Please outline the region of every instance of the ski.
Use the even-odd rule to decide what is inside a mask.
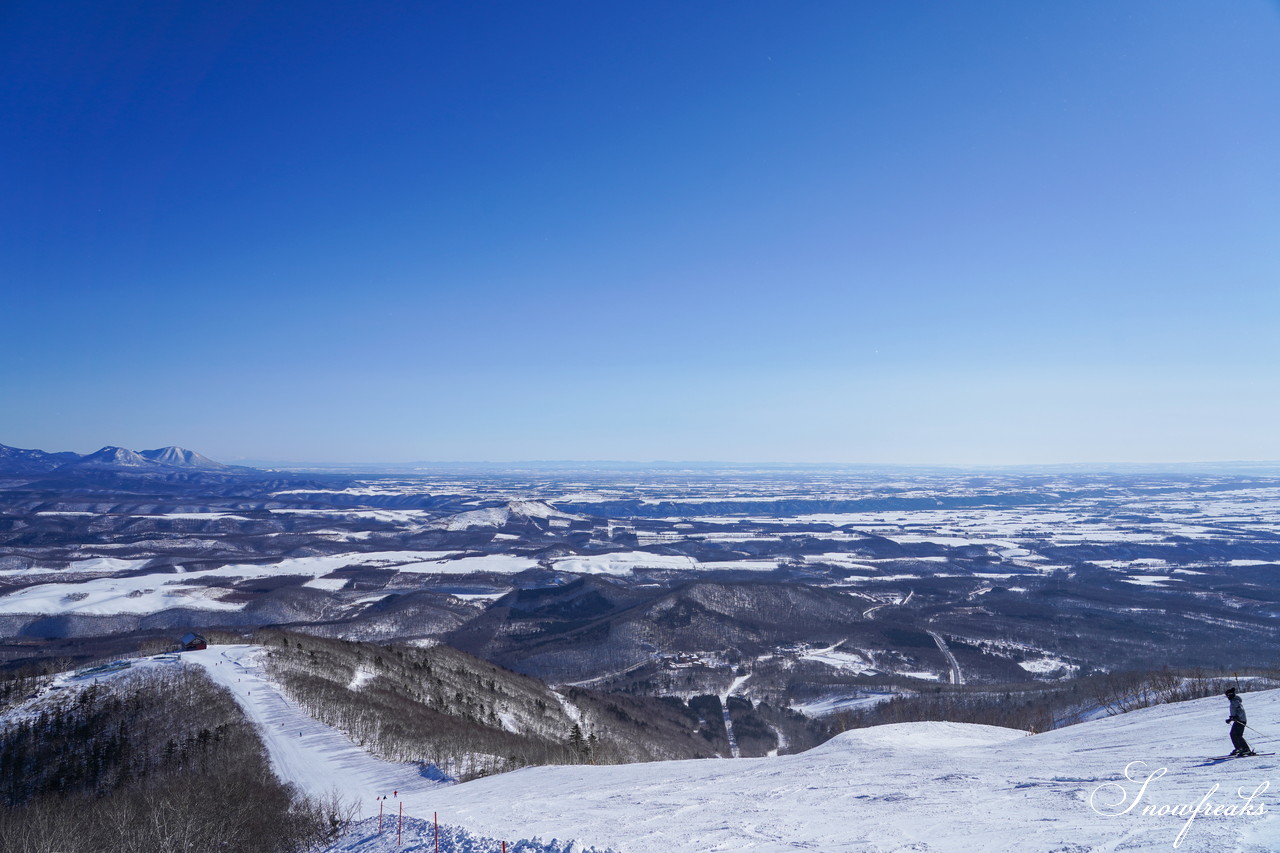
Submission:
[[[1276,754],[1274,752],[1268,753],[1256,752],[1251,755],[1244,756],[1230,755],[1218,756],[1205,759],[1210,762],[1216,762],[1230,760],[1238,758],[1251,757],[1272,756]]]

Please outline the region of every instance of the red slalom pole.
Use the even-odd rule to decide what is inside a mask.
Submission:
[[[435,853],[439,853],[439,839],[438,816],[438,812],[433,812],[434,833],[435,845]]]
[[[401,845],[402,832],[403,812],[403,803],[401,800],[400,807],[400,813],[399,820],[398,829],[397,848]]]
[[[382,831],[383,819],[383,814],[384,802],[379,798],[380,807],[379,818],[379,827],[378,831],[379,835]]]

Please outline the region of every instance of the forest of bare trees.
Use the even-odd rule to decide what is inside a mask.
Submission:
[[[293,853],[310,849],[329,836],[347,818],[343,804],[298,797],[273,775],[257,735],[232,698],[197,669],[175,669],[167,671],[148,670],[66,692],[60,699],[0,730],[0,849],[7,853],[156,853],[181,850],[187,853],[223,853],[230,850]]]
[[[985,724],[1041,732],[1080,722],[1097,714],[1114,715],[1156,705],[1218,695],[1228,686],[1242,682],[1257,690],[1280,685],[1280,671],[1259,671],[1237,677],[1196,669],[1181,671],[1165,670],[1110,673],[1052,683],[968,686],[939,685],[913,692],[898,694],[882,702],[837,714],[834,721],[840,730],[892,723],[933,720]]]
[[[465,779],[532,764],[613,763],[728,755],[730,750],[718,696],[679,699],[600,693],[572,686],[557,691],[540,682],[440,644],[429,647],[385,646],[277,632],[260,632],[257,639],[269,649],[268,668],[291,696],[318,719],[341,730],[373,752],[390,760],[433,764],[449,776]],[[762,755],[785,742],[798,751],[829,737],[827,724],[810,722],[797,713],[735,698],[729,706],[744,754]]]

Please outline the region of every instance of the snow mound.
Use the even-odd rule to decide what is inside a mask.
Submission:
[[[627,853],[785,853],[799,848],[827,853],[886,853],[895,849],[935,853],[1039,853],[1094,850],[1169,851],[1189,818],[1174,812],[1181,804],[1242,807],[1256,790],[1250,813],[1200,814],[1181,839],[1178,853],[1274,853],[1280,849],[1280,820],[1258,798],[1271,795],[1280,765],[1272,755],[1217,764],[1206,759],[1228,749],[1221,696],[1142,710],[1037,735],[993,726],[932,722],[895,724],[849,732],[808,752],[771,758],[660,762],[633,765],[533,767],[433,791],[429,806],[453,822],[490,837],[565,835]],[[1245,695],[1249,716],[1267,722],[1280,718],[1279,690]],[[1140,806],[1124,810],[1139,795]]]
[[[1027,737],[1027,731],[988,725],[934,721],[888,724],[845,732],[809,752],[818,755],[829,752],[862,752],[869,748],[878,749],[934,750],[957,749],[992,746]]]

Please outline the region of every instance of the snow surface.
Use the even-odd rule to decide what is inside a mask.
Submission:
[[[568,825],[584,843],[612,846],[623,853],[817,850],[825,853],[1015,851],[1169,850],[1187,818],[1141,814],[1141,807],[1197,803],[1217,785],[1211,804],[1239,803],[1237,788],[1250,792],[1277,776],[1275,758],[1258,758],[1205,768],[1203,756],[1226,751],[1222,701],[1216,698],[1150,709],[1031,737],[1016,730],[950,723],[908,723],[849,732],[818,748],[799,755],[760,759],[686,761],[623,766],[531,768],[438,791],[431,806],[454,822],[496,837],[515,832],[564,836]],[[1196,818],[1177,849],[1199,853],[1227,850],[1262,853],[1280,846],[1280,827],[1272,813]],[[1252,713],[1273,719],[1280,710],[1280,693],[1273,691],[1244,697]],[[1138,807],[1123,815],[1114,803],[1121,785],[1130,801],[1149,774],[1166,769],[1147,789]],[[1255,800],[1274,810],[1274,794]]]
[[[792,705],[793,709],[811,717],[817,717],[828,716],[837,712],[862,708],[888,701],[897,694],[891,693],[868,694],[862,693],[857,693],[852,695],[834,695],[804,703],[796,703]]]
[[[491,573],[516,574],[536,567],[540,564],[536,558],[507,554],[489,554],[485,555],[465,556],[396,566],[396,571],[439,575],[452,574]]]
[[[836,565],[846,568],[870,571],[877,571],[876,567],[868,562],[864,556],[842,552],[832,552],[815,555],[804,555],[802,559],[809,563],[820,563]]]
[[[174,584],[171,575],[155,574],[139,577],[117,578],[101,578],[75,583],[51,583],[26,587],[0,598],[0,614],[56,614],[77,613],[104,615],[129,613],[146,614],[179,607],[206,610],[240,610],[245,603],[228,603],[218,599],[228,591],[191,584]],[[217,573],[201,571],[180,575],[186,580]]]
[[[1143,575],[1139,576],[1128,576],[1121,579],[1122,581],[1136,585],[1147,586],[1160,586],[1168,582],[1177,580],[1179,579],[1162,576],[1156,576]]]
[[[877,671],[866,655],[854,652],[840,651],[836,650],[840,643],[828,647],[812,650],[800,655],[800,659],[818,662],[840,670],[844,670],[857,674],[869,674]]]
[[[436,825],[433,820],[405,816],[402,821],[398,815],[398,804],[394,799],[387,802],[387,814],[382,818],[368,818],[351,827],[340,846],[331,847],[329,852],[358,851],[362,853],[441,853],[580,853],[609,853],[595,848],[585,848],[571,840],[559,840],[523,839],[502,845],[502,841],[478,837],[462,828],[443,824]]]
[[[583,574],[628,575],[639,569],[651,569],[675,571],[771,571],[777,568],[777,559],[759,560],[699,561],[689,556],[658,554],[641,551],[628,551],[586,556],[569,557],[557,559],[554,564],[555,570]]]
[[[78,613],[100,615],[152,613],[175,607],[229,611],[243,609],[248,603],[242,600],[228,602],[220,600],[229,590],[202,585],[201,579],[216,579],[227,582],[243,579],[288,576],[311,576],[308,586],[334,590],[346,584],[335,579],[319,580],[337,569],[358,566],[444,574],[483,571],[518,572],[537,564],[536,560],[508,555],[491,555],[448,560],[454,552],[428,551],[388,551],[291,558],[268,564],[235,564],[177,574],[161,573],[129,577],[106,576],[77,581],[47,583],[21,588],[0,598],[0,614],[55,614]],[[72,563],[65,572],[124,573],[140,568],[149,561],[97,557]]]
[[[329,853],[380,853],[396,849],[394,832],[375,833],[379,806],[414,819],[403,850],[434,850],[425,822],[437,813],[450,832],[440,849],[448,853],[498,850],[481,839],[560,839],[509,850],[579,852],[590,846],[626,853],[681,853],[817,851],[824,853],[1068,853],[1176,850],[1192,853],[1274,853],[1280,846],[1276,793],[1280,764],[1273,755],[1211,764],[1205,759],[1228,751],[1224,699],[1216,697],[1150,708],[1033,736],[1013,729],[941,722],[905,723],[851,731],[803,754],[767,758],[661,762],[616,766],[567,766],[528,768],[459,785],[444,784],[437,773],[373,758],[340,733],[316,722],[282,696],[260,667],[261,650],[251,646],[217,646],[183,655],[232,691],[262,733],[274,766],[282,778],[313,794],[336,790],[357,805],[358,822]],[[1269,732],[1280,718],[1280,690],[1243,694],[1250,718]],[[1199,804],[1242,807],[1249,796],[1250,814],[1189,814]],[[1272,739],[1253,734],[1254,748],[1267,749]]]
[[[1042,675],[1066,671],[1074,673],[1079,667],[1061,659],[1050,657],[1045,657],[1037,660],[1026,660],[1018,662],[1018,666],[1028,672]]]

